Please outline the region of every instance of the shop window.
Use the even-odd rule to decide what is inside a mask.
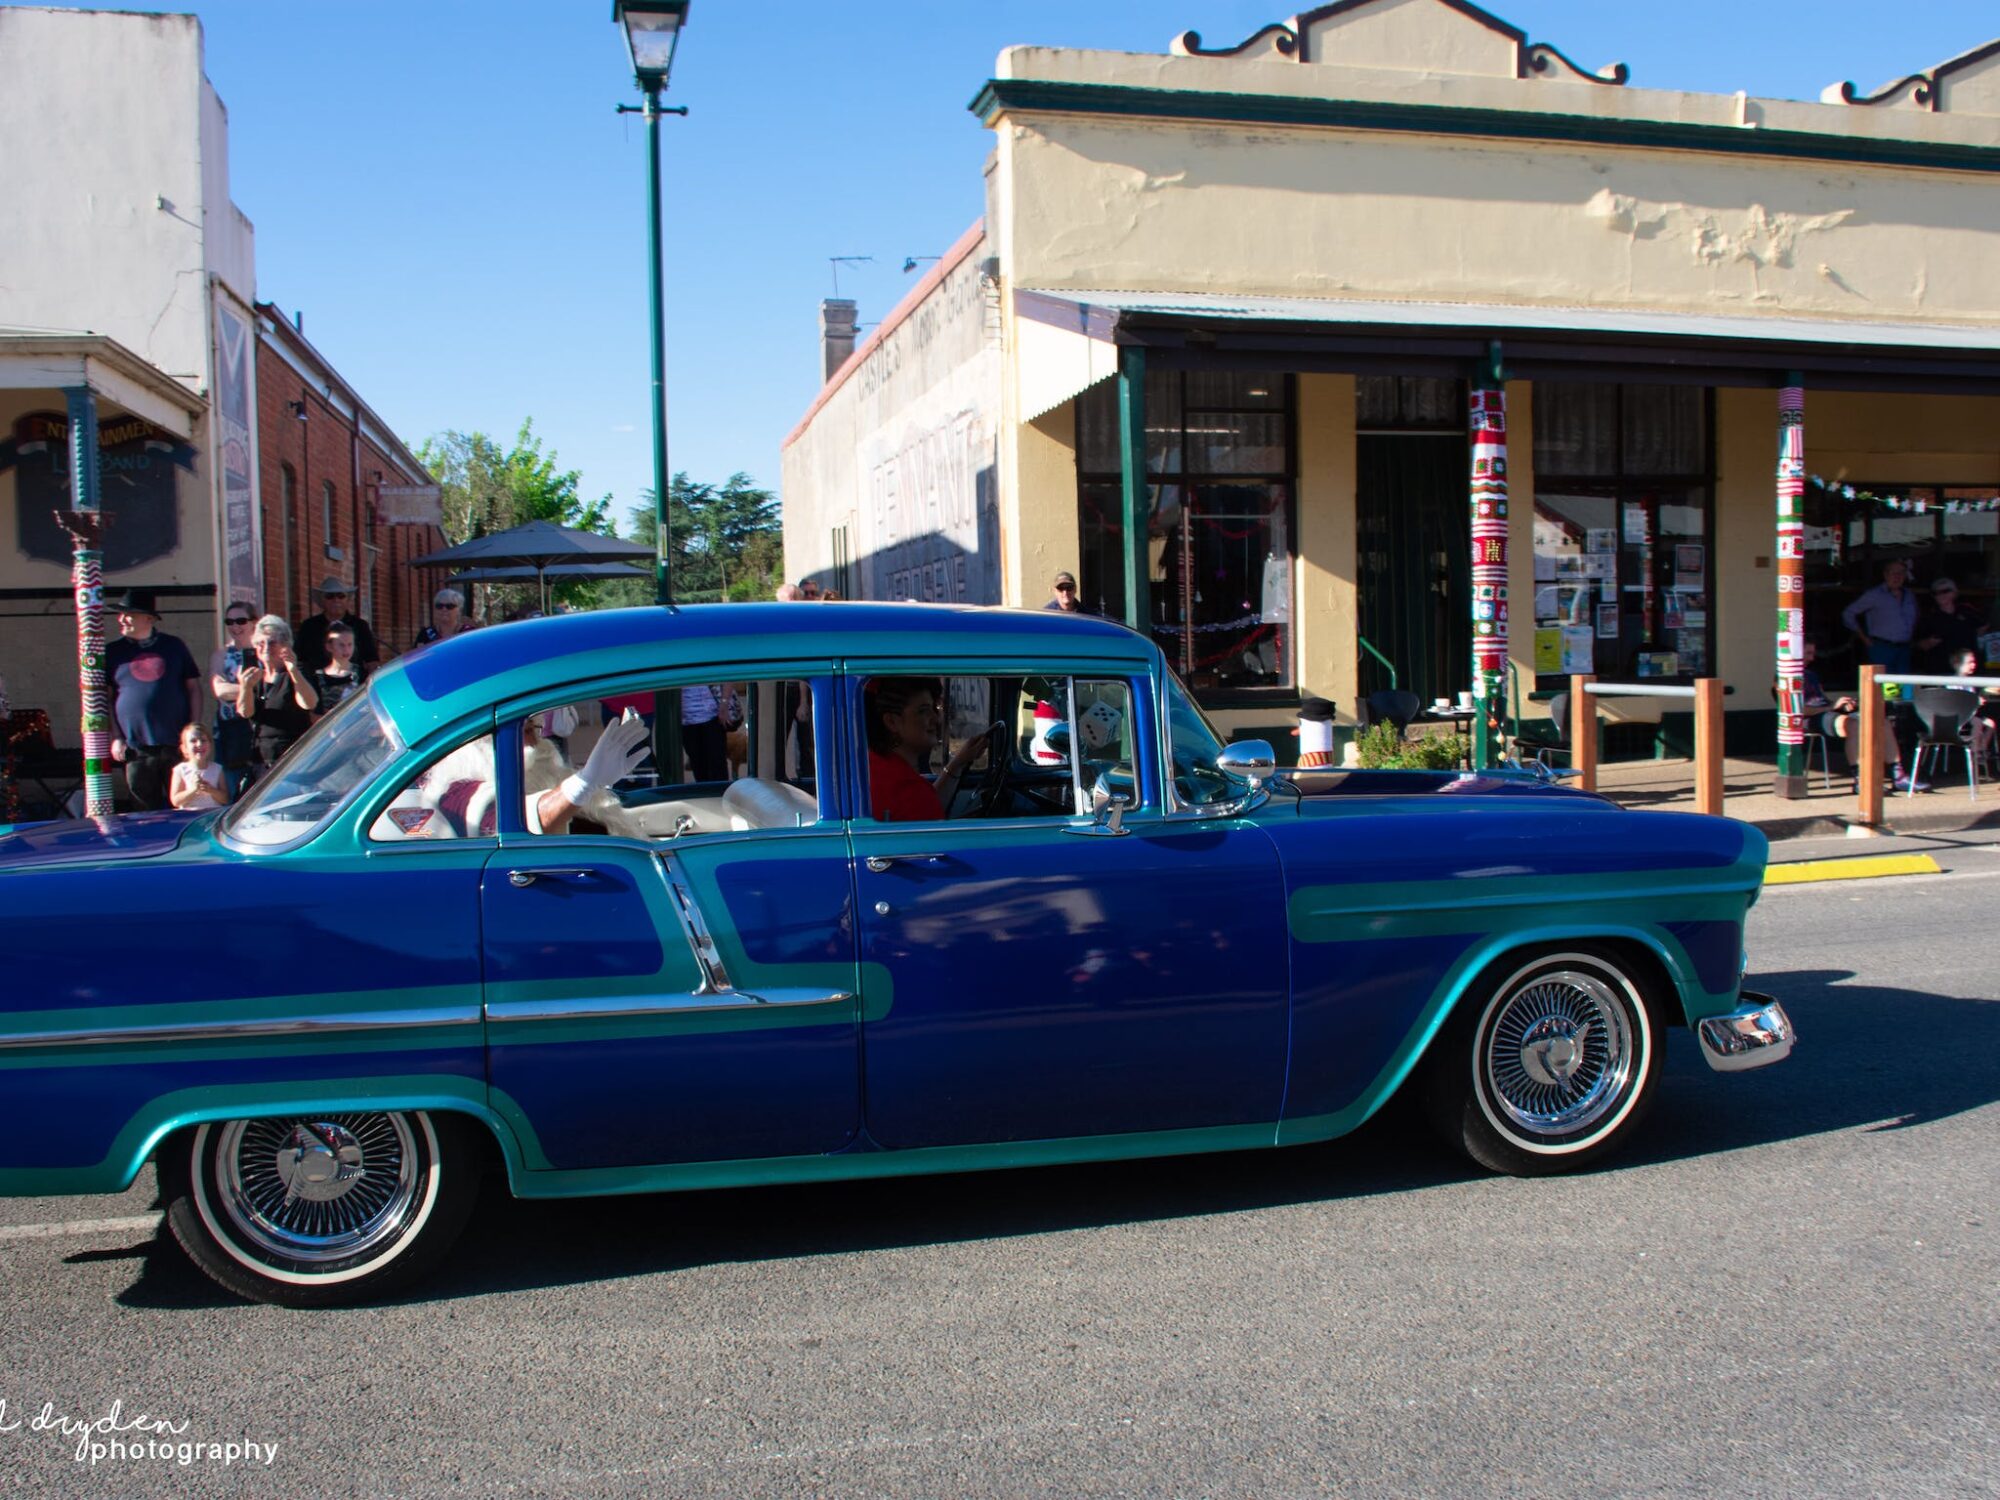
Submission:
[[[336,544],[336,516],[337,494],[335,484],[329,480],[322,483],[322,522],[324,553],[329,558],[338,560],[343,557],[342,551]]]
[[[1463,381],[1456,379],[1423,377],[1364,376],[1356,379],[1356,424],[1358,432],[1438,432],[1458,436],[1467,431]]]
[[[1152,636],[1207,703],[1241,690],[1289,688],[1294,681],[1292,659],[1295,398],[1292,378],[1277,373],[1154,371],[1146,381],[1148,500],[1147,566],[1152,585]],[[1079,578],[1085,608],[1117,619],[1124,616],[1124,528],[1118,440],[1117,381],[1102,382],[1078,398]]]
[[[2000,490],[1992,486],[1948,486],[1854,479],[1855,490],[1896,500],[1897,507],[1810,486],[1806,489],[1806,630],[1817,649],[1822,681],[1845,684],[1858,679],[1855,641],[1840,620],[1845,606],[1881,580],[1881,567],[1892,561],[1904,561],[1920,604],[1928,606],[1930,582],[1941,576],[1952,578],[1959,590],[1958,610],[2000,627],[2000,511],[1990,508],[2000,500]]]
[[[1663,679],[1682,682],[1714,672],[1711,422],[1707,394],[1698,387],[1537,383],[1534,394],[1534,540],[1533,645],[1538,686],[1550,690],[1572,673],[1593,673],[1608,680]]]

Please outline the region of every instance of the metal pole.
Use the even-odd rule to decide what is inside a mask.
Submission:
[[[1142,346],[1129,345],[1119,348],[1119,397],[1126,624],[1151,639],[1150,572],[1148,564],[1149,492],[1146,468],[1145,391],[1145,354]]]
[[[1473,682],[1476,710],[1473,722],[1472,754],[1475,768],[1491,767],[1497,759],[1504,673],[1508,649],[1508,539],[1506,402],[1504,388],[1500,386],[1496,347],[1492,385],[1471,390],[1469,413],[1472,438],[1472,471],[1470,480]]]
[[[111,817],[116,809],[108,760],[112,733],[111,699],[105,675],[105,644],[103,638],[99,501],[98,426],[93,392],[87,386],[65,389],[68,423],[71,506],[69,514],[57,516],[73,538],[73,586],[77,619],[79,676],[86,815],[94,819]]]
[[[664,366],[662,207],[660,125],[660,84],[653,82],[645,84],[645,114],[649,152],[649,201],[648,222],[650,270],[653,472],[656,503],[656,602],[665,606],[672,603],[669,484]]]
[[[1780,798],[1801,799],[1808,795],[1804,733],[1803,643],[1804,633],[1803,493],[1805,478],[1802,375],[1790,373],[1780,394],[1776,502],[1777,612],[1776,653],[1778,726],[1777,762],[1774,791]],[[1865,766],[1861,772],[1864,782],[1877,767]]]

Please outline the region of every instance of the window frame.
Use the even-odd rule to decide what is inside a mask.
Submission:
[[[879,821],[872,816],[863,688],[875,677],[924,676],[941,679],[1059,677],[1066,680],[1115,681],[1124,684],[1134,722],[1131,729],[1137,799],[1124,818],[1163,817],[1169,813],[1159,773],[1159,710],[1152,669],[1129,662],[1086,661],[1061,663],[956,659],[950,663],[894,659],[847,663],[839,681],[839,700],[843,739],[842,770],[854,796],[846,819],[857,830],[1067,828],[1089,824],[1094,816],[1088,812],[1003,818],[961,818],[900,822]],[[1073,803],[1081,807],[1080,756],[1069,757]],[[1072,747],[1078,743],[1073,690],[1069,695],[1068,718]]]
[[[1286,681],[1266,686],[1218,688],[1202,692],[1194,701],[1210,708],[1295,706],[1300,700],[1298,641],[1299,430],[1297,374],[1283,371],[1168,367],[1148,371],[1148,379],[1171,375],[1178,383],[1178,465],[1170,470],[1155,470],[1149,462],[1145,477],[1150,515],[1159,491],[1170,485],[1180,490],[1184,507],[1192,491],[1238,485],[1281,486],[1291,585],[1291,619],[1287,624],[1281,672]],[[1202,405],[1192,409],[1206,416],[1279,416],[1283,422],[1283,472],[1264,471],[1224,472],[1193,469],[1190,464],[1194,439],[1190,428],[1189,379],[1204,375],[1267,376],[1280,384],[1283,392],[1275,405],[1255,406]],[[1074,448],[1078,508],[1077,529],[1078,571],[1096,567],[1095,554],[1086,542],[1085,490],[1095,486],[1122,487],[1122,470],[1096,470],[1086,466],[1095,403],[1111,404],[1110,426],[1116,431],[1116,380],[1100,381],[1074,398],[1076,421]],[[1100,532],[1119,535],[1122,556],[1123,518],[1121,510],[1115,526],[1101,525]],[[1169,645],[1157,637],[1149,620],[1146,639],[1165,653]]]
[[[1534,480],[1530,503],[1530,552],[1534,555],[1532,508],[1543,494],[1610,499],[1612,526],[1618,530],[1618,555],[1623,555],[1623,508],[1626,503],[1650,499],[1658,506],[1662,492],[1689,491],[1697,493],[1703,528],[1703,598],[1707,601],[1704,634],[1705,675],[1718,676],[1717,515],[1717,445],[1716,388],[1701,385],[1702,473],[1632,472],[1627,468],[1626,399],[1632,389],[1685,385],[1689,382],[1641,381],[1584,381],[1535,381],[1528,445]],[[1613,393],[1612,412],[1614,471],[1609,474],[1545,474],[1535,452],[1535,427],[1540,420],[1542,393],[1553,385],[1609,386]],[[1534,693],[1548,694],[1568,687],[1567,673],[1534,673]],[[1684,670],[1670,677],[1645,680],[1666,685],[1686,685],[1696,679]],[[1530,633],[1539,628],[1531,593],[1525,615]],[[1656,549],[1675,545],[1654,540]],[[1618,606],[1623,615],[1622,578]]]

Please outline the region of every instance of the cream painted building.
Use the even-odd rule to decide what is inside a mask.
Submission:
[[[204,73],[201,25],[194,16],[0,7],[0,137],[18,147],[9,154],[8,194],[16,209],[0,249],[0,595],[0,664],[13,706],[47,708],[61,744],[77,741],[77,639],[68,536],[52,513],[69,507],[66,391],[86,388],[96,398],[103,511],[105,593],[139,585],[159,594],[167,626],[204,658],[217,632],[218,596],[260,599],[256,498],[254,237],[250,222],[229,198],[227,111]]]
[[[1529,718],[1571,669],[1613,680],[1724,678],[1736,745],[1771,747],[1778,567],[1774,501],[1780,388],[1803,387],[1806,471],[1886,498],[1808,487],[1804,520],[1805,625],[1829,681],[1852,678],[1855,652],[1839,611],[1892,558],[1910,563],[1920,587],[1948,573],[1973,611],[1990,618],[2000,580],[2000,75],[2000,41],[1867,95],[1836,84],[1819,103],[1643,90],[1620,64],[1592,71],[1462,0],[1342,0],[1217,47],[1190,32],[1161,55],[1009,48],[973,106],[994,133],[985,219],[837,372],[784,448],[787,574],[840,572],[853,593],[1040,605],[1059,568],[1079,573],[1087,605],[1149,629],[1225,725],[1283,725],[1306,693],[1333,699],[1349,723],[1368,693],[1395,680],[1428,700],[1470,680],[1468,391],[1501,380],[1507,399],[1510,707]],[[883,466],[962,414],[989,447],[883,490]],[[906,566],[874,567],[883,548],[957,567],[971,584],[955,591]]]

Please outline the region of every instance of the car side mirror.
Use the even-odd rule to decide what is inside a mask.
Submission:
[[[1249,782],[1253,792],[1274,774],[1276,767],[1275,753],[1269,742],[1258,740],[1247,740],[1230,744],[1216,757],[1215,766],[1223,773]]]
[[[1106,836],[1123,836],[1127,832],[1122,825],[1123,815],[1135,805],[1133,798],[1114,791],[1109,785],[1109,777],[1099,777],[1087,793],[1093,820],[1087,824],[1077,823],[1068,825],[1066,831],[1083,835]]]

